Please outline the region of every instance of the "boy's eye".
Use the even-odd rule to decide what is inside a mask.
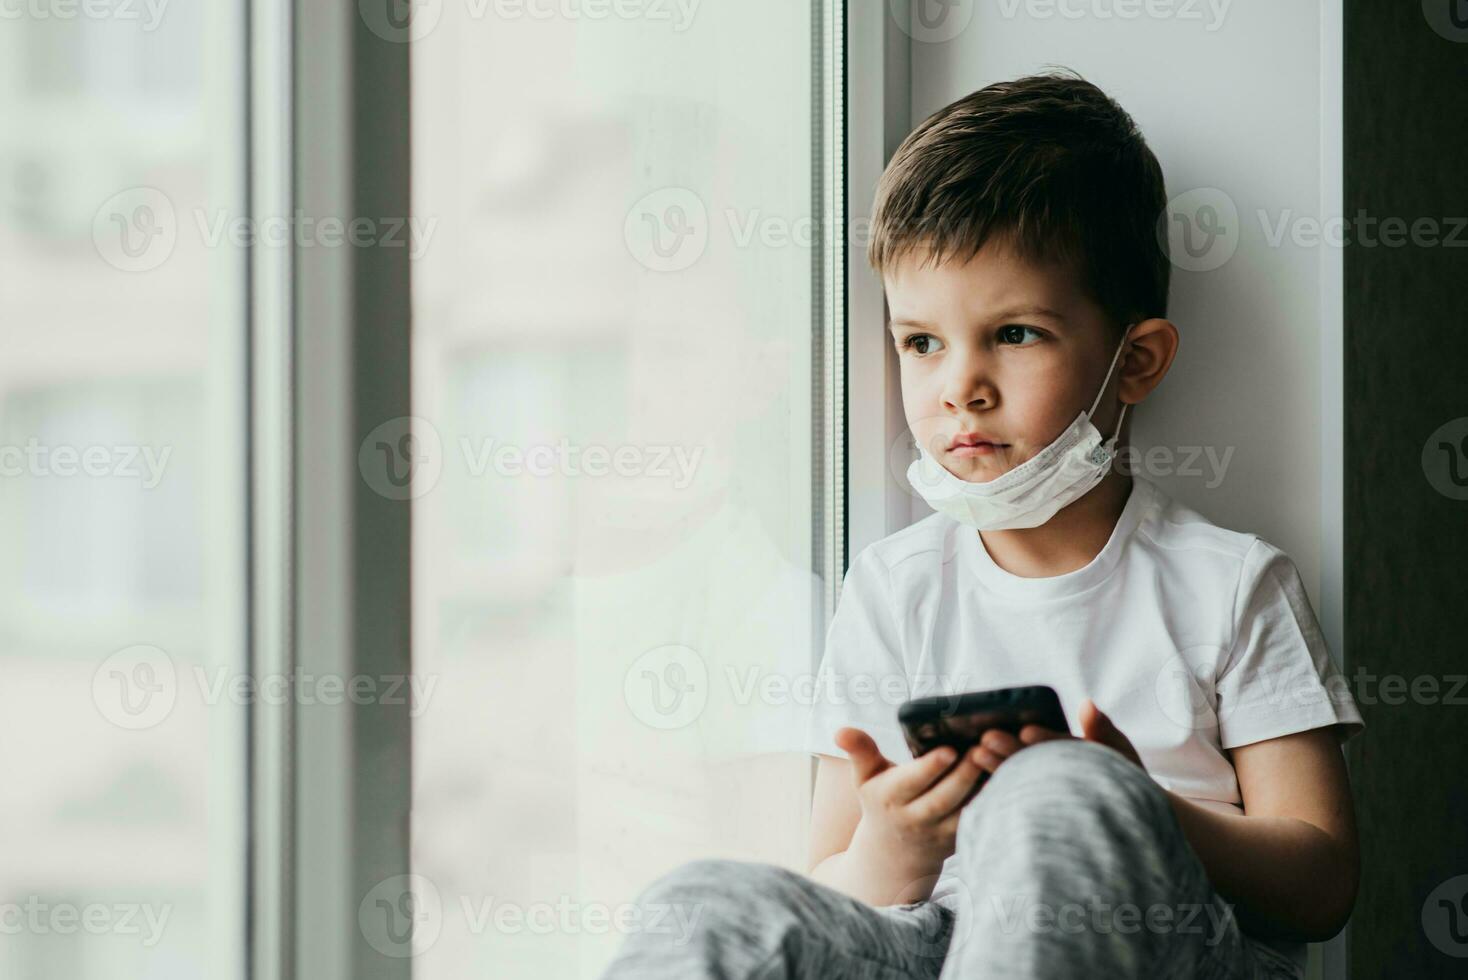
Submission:
[[[902,349],[912,351],[920,356],[933,353],[942,348],[942,343],[931,334],[916,333],[903,338],[900,344]]]
[[[997,335],[1001,344],[1012,345],[1024,345],[1041,338],[1042,334],[1037,330],[1031,327],[1011,324],[1000,328]]]

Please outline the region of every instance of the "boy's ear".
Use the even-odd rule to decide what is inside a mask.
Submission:
[[[1128,337],[1128,345],[1120,378],[1118,394],[1121,400],[1130,405],[1139,404],[1157,387],[1165,376],[1177,352],[1180,337],[1176,328],[1168,319],[1154,318],[1138,322],[1132,329]]]

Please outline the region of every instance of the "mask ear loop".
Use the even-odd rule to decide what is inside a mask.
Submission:
[[[1114,354],[1106,376],[1087,415],[1088,420],[1094,420],[1094,416],[1122,353],[1125,348],[1130,330],[1135,324],[1135,322],[1126,326],[1123,337]],[[1115,446],[1120,434],[1128,405],[1123,402],[1113,434],[1102,445],[1097,447],[1093,456],[1098,463],[1109,462],[1114,455]],[[1098,458],[1104,453],[1105,459]]]

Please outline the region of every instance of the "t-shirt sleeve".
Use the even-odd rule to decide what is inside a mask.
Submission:
[[[838,605],[827,631],[824,651],[814,687],[805,746],[810,753],[847,757],[834,741],[835,732],[842,727],[858,727],[871,736],[888,759],[898,763],[912,758],[897,723],[897,710],[908,697],[909,681],[902,658],[898,625],[894,613],[893,591],[890,570],[870,546],[859,553],[848,568]]]
[[[1332,660],[1295,564],[1285,553],[1257,538],[1245,556],[1234,612],[1235,631],[1233,643],[1217,682],[1220,746],[1225,749],[1321,727],[1333,726],[1342,744],[1365,727],[1344,677]]]

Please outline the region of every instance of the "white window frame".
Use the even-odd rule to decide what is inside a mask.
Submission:
[[[393,501],[373,493],[357,471],[357,445],[379,423],[410,415],[410,292],[407,248],[301,247],[252,249],[250,270],[251,670],[259,676],[406,677],[410,672],[410,500]],[[260,980],[410,980],[412,959],[387,956],[370,946],[358,921],[359,905],[374,885],[409,874],[409,809],[411,797],[411,707],[408,703],[359,705],[268,703],[252,706],[249,976]],[[411,213],[408,44],[388,42],[368,30],[354,3],[257,0],[250,6],[250,211],[256,215],[405,217]]]
[[[381,422],[411,416],[410,273],[407,248],[302,248],[293,243],[250,251],[248,295],[249,644],[253,675],[407,676],[411,671],[411,500],[391,501],[373,493],[357,471],[357,446]],[[371,945],[358,922],[361,903],[384,880],[410,881],[411,705],[307,705],[284,699],[250,706],[249,893],[246,975],[253,980],[411,980],[412,958],[386,956]],[[388,42],[367,29],[354,3],[254,0],[248,4],[248,213],[257,216],[408,216],[411,212],[410,44]],[[885,4],[859,6],[849,15],[844,0],[810,0],[819,27],[812,41],[812,136],[819,148],[814,204],[821,209],[823,242],[812,258],[815,430],[813,464],[819,520],[811,557],[825,584],[822,630],[835,608],[850,546],[871,540],[869,473],[886,472],[885,451],[892,435],[894,373],[874,404],[865,395],[848,407],[847,384],[870,382],[868,363],[882,364],[882,299],[869,275],[849,276],[848,153],[860,179],[872,179],[886,161],[881,147],[898,128],[883,116],[873,154],[868,122],[860,121],[861,151],[846,138],[857,115],[845,100],[848,17],[864,44],[877,31],[879,59],[856,52],[863,95],[882,90],[893,41]],[[892,483],[880,498],[887,534],[908,497]],[[855,361],[847,358],[848,310],[859,314]],[[853,543],[848,531],[847,502],[858,503],[862,522]],[[848,442],[847,407],[856,409],[858,440]],[[866,431],[875,404],[882,428]],[[862,187],[856,199],[868,208],[871,188]]]
[[[915,502],[892,463],[900,442],[907,439],[897,361],[887,337],[885,300],[882,284],[866,264],[865,252],[876,185],[890,158],[911,129],[911,39],[898,26],[897,16],[905,16],[906,0],[852,6],[847,16],[847,56],[854,67],[847,78],[848,112],[846,184],[849,206],[850,268],[847,279],[847,366],[850,397],[846,415],[849,471],[846,515],[849,555],[913,522]]]

